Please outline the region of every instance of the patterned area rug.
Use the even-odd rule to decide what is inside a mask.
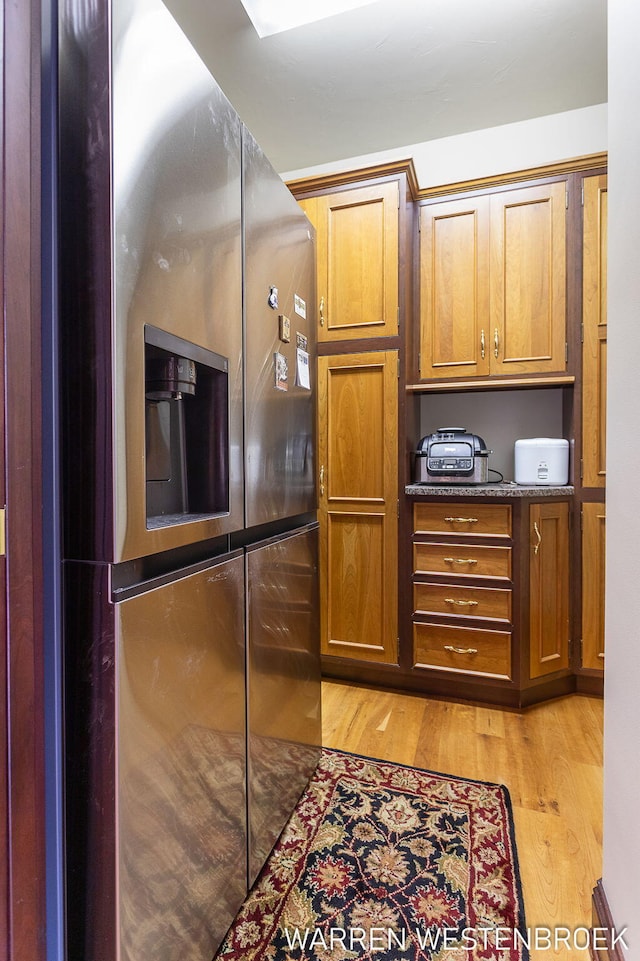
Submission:
[[[478,959],[524,961],[529,955],[509,796],[504,786],[452,777],[325,749],[313,778],[217,954],[219,961],[349,961],[355,959],[423,961],[474,961]]]

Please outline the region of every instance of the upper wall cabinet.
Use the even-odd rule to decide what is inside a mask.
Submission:
[[[566,371],[566,182],[562,180],[478,196],[422,205],[420,212],[420,380],[468,377],[559,374]]]
[[[317,239],[318,321],[318,342],[326,342],[392,336],[398,333],[398,307],[399,184],[395,180],[303,199],[299,201],[316,230]]]
[[[475,377],[489,374],[490,365],[489,294],[489,197],[471,197],[464,199],[425,205],[420,208],[420,378]]]

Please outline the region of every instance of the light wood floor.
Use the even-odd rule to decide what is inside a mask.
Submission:
[[[417,695],[396,694],[326,680],[323,684],[323,740],[325,746],[459,776],[502,783],[508,787],[512,802],[528,927],[591,926],[591,892],[601,875],[602,773],[602,700],[577,694],[518,711],[440,701]],[[567,958],[578,961],[588,957],[587,951],[531,951],[532,961]]]

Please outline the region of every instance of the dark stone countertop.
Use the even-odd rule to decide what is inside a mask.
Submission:
[[[502,483],[467,485],[463,484],[456,485],[448,484],[412,484],[405,487],[405,494],[410,496],[427,497],[489,497],[524,498],[528,497],[539,498],[564,496],[571,497],[576,489],[572,486],[519,485],[512,482],[500,482]]]

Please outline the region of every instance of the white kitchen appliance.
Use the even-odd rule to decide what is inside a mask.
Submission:
[[[559,438],[548,438],[541,437],[515,440],[515,482],[520,485],[561,486],[568,484],[568,466],[569,444],[568,440]]]

